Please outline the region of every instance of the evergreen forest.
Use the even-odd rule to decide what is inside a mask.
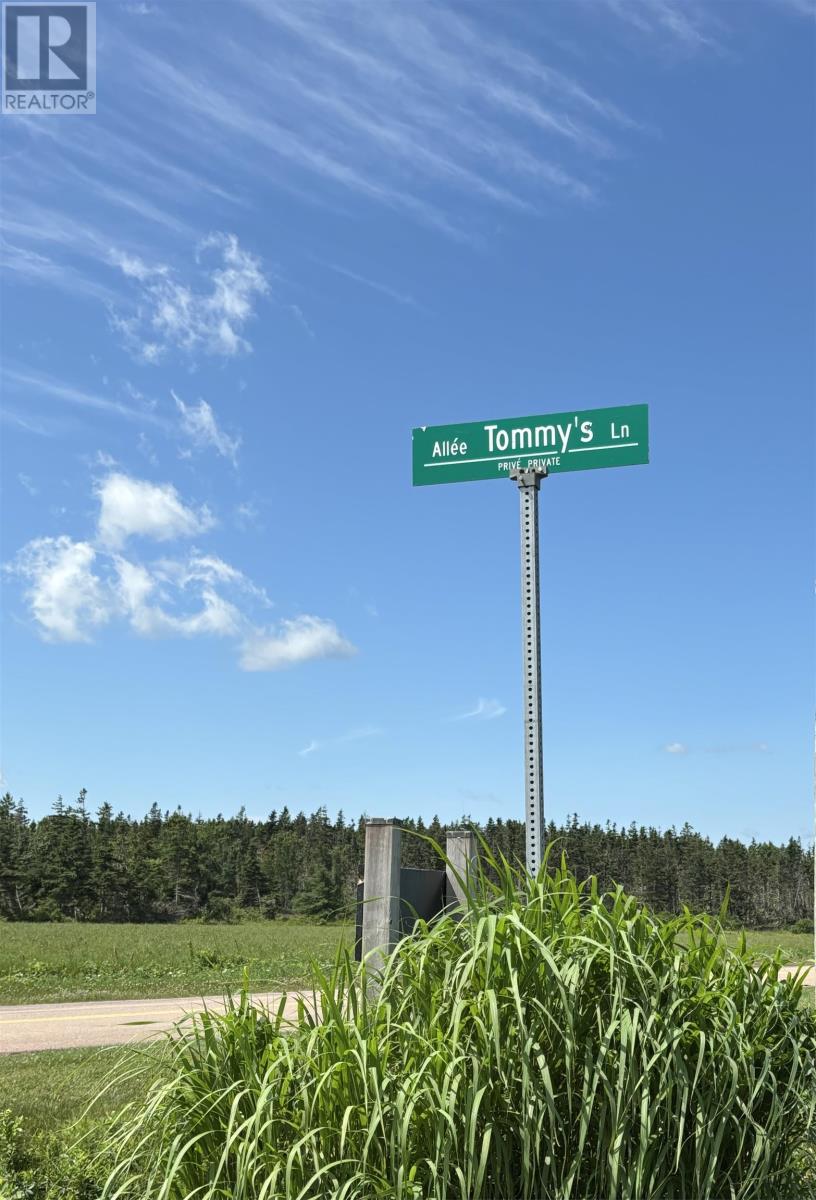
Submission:
[[[333,821],[324,810],[293,814],[285,807],[257,821],[241,810],[232,817],[194,817],[179,810],[164,812],[156,802],[140,820],[118,812],[106,801],[92,814],[83,789],[74,805],[57,800],[50,815],[31,820],[22,802],[7,794],[0,799],[0,920],[31,921],[170,922],[194,918],[215,921],[296,914],[319,920],[350,918],[363,863],[364,821],[348,822],[340,812]],[[573,815],[564,825],[549,824],[548,838],[559,861],[562,852],[578,878],[596,874],[603,890],[617,883],[661,913],[678,913],[684,905],[696,912],[718,913],[728,887],[730,923],[753,928],[813,929],[813,849],[792,838],[782,845],[724,837],[716,843],[685,824],[681,829],[590,824]],[[428,823],[403,815],[403,866],[437,866],[430,838],[443,845],[446,827],[435,817]],[[513,861],[524,857],[524,823],[497,817],[479,825],[464,817],[452,827],[474,826],[494,852]]]

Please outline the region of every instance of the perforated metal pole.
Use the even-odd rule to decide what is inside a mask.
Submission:
[[[541,863],[544,845],[543,768],[541,718],[541,670],[538,513],[538,492],[541,479],[546,477],[546,470],[515,470],[510,475],[518,484],[520,495],[522,637],[524,697],[524,762],[525,784],[526,850],[527,867],[536,875]]]

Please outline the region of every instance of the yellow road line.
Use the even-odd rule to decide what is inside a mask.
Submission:
[[[204,1008],[184,1008],[179,1004],[169,1004],[164,1010],[141,1010],[133,1012],[116,1012],[88,1013],[34,1017],[0,1018],[0,1025],[27,1023],[43,1023],[65,1021],[97,1020],[104,1023],[106,1018],[110,1021],[115,1021],[125,1017],[135,1018],[149,1016],[161,1016],[184,1015],[194,1012],[202,1012]],[[212,1010],[219,1001],[207,1006]]]
[[[29,1017],[5,1019],[0,1018],[0,1025],[24,1023],[44,1023],[62,1021],[98,1020],[103,1023],[106,1016],[112,1021],[118,1020],[124,1017],[167,1016],[170,1012],[183,1014],[202,1010],[179,1009],[175,1007],[171,1010],[152,1011],[146,1010],[132,1012],[101,1014],[81,1014],[41,1017]]]

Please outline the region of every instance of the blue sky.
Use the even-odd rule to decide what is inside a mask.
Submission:
[[[694,825],[713,836],[811,837],[812,719],[814,24],[810,0],[611,0],[526,4],[257,0],[114,3],[97,4],[97,116],[3,116],[3,768],[6,785],[39,816],[60,792],[141,814],[152,802],[208,813],[326,806],[350,815],[522,816],[517,490],[506,480],[412,489],[411,427],[636,403],[650,404],[651,465],[553,476],[541,486],[541,542],[546,814],[604,821]]]

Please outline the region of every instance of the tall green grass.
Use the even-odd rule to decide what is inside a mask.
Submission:
[[[690,915],[663,922],[619,890],[603,896],[562,869],[531,878],[503,863],[491,863],[499,884],[478,879],[466,917],[447,916],[402,941],[378,978],[340,952],[333,974],[317,981],[317,1017],[304,1005],[295,1028],[243,1002],[225,1015],[203,1014],[177,1033],[167,1077],[121,1120],[110,1140],[117,1164],[104,1195],[149,1200],[327,1200],[527,1200],[780,1199],[815,1195],[816,1015],[801,1005],[801,980],[779,981],[777,961],[725,946],[717,923]]]

